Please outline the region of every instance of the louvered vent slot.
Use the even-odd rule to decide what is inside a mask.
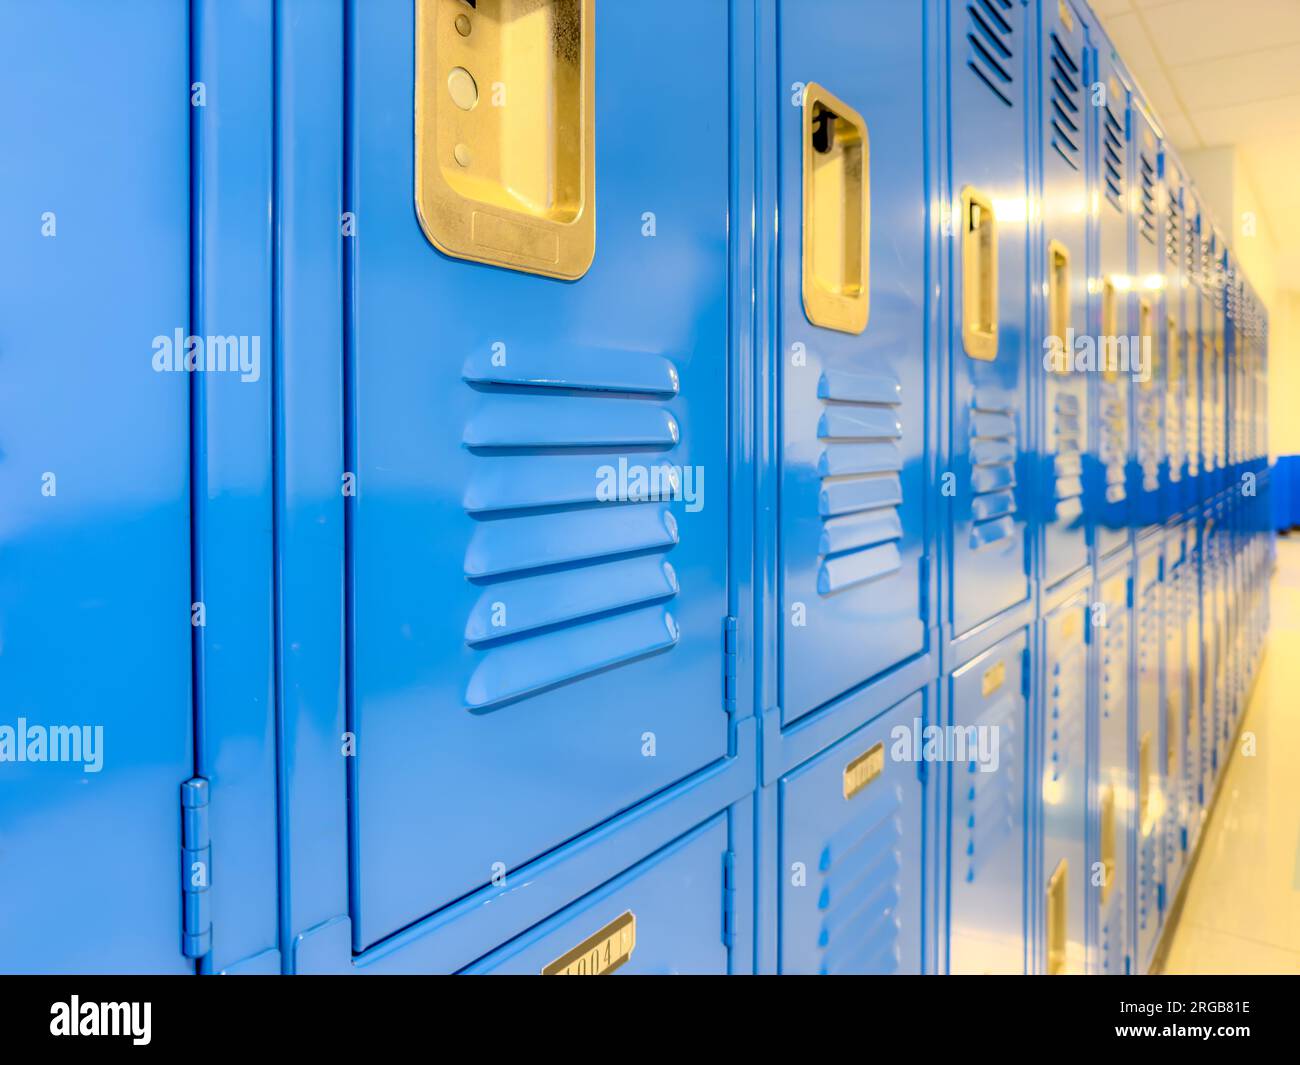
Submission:
[[[1125,179],[1125,125],[1121,118],[1116,115],[1113,102],[1108,99],[1103,111],[1104,116],[1103,127],[1104,184],[1106,197],[1115,209],[1124,212]]]
[[[972,0],[967,4],[968,20],[967,38],[969,45],[968,66],[998,100],[1009,107],[1014,106],[1011,96],[1011,87],[1014,83],[1014,29],[1011,19],[1013,0]]]
[[[820,879],[818,901],[820,920],[818,946],[821,952],[821,974],[892,974],[901,966],[901,923],[899,908],[903,897],[902,870],[902,787],[892,786],[870,796],[856,816],[828,841],[819,858]]]
[[[1084,751],[1085,724],[1084,691],[1085,650],[1082,642],[1075,641],[1065,648],[1052,667],[1052,675],[1049,680],[1049,719],[1047,733],[1045,776],[1050,784],[1058,787],[1067,772],[1072,768],[1070,758],[1072,753]],[[1085,767],[1080,764],[1075,767],[1081,772]]]
[[[1169,269],[1178,269],[1181,262],[1180,238],[1182,234],[1182,220],[1181,209],[1176,196],[1171,192],[1168,199],[1166,210],[1166,230],[1165,234],[1166,248],[1166,259]]]
[[[1017,771],[1019,760],[1018,707],[1014,698],[1005,697],[992,704],[982,716],[977,728],[989,727],[998,738],[998,769],[992,772],[983,772],[975,759],[970,760],[963,769],[954,765],[954,804],[960,812],[960,823],[964,828],[959,873],[967,883],[974,883],[987,864],[998,852],[998,845],[1013,832],[1017,809],[1017,793],[1022,786]]]
[[[1051,89],[1050,129],[1049,134],[1053,148],[1073,169],[1079,170],[1082,164],[1083,124],[1082,100],[1083,92],[1081,64],[1073,57],[1057,33],[1052,31],[1049,77]]]
[[[1083,512],[1082,454],[1084,450],[1085,430],[1083,414],[1078,396],[1060,391],[1055,398],[1053,427],[1054,441],[1054,488],[1056,516],[1058,521],[1069,522],[1081,516]]]
[[[1197,236],[1193,220],[1190,215],[1184,215],[1183,226],[1183,272],[1189,280],[1194,280],[1196,275]]]
[[[476,393],[462,442],[473,457],[462,506],[475,524],[464,562],[465,577],[481,591],[466,623],[465,640],[479,656],[465,696],[467,708],[480,710],[511,702],[577,678],[673,648],[678,639],[677,621],[668,606],[678,591],[677,576],[666,556],[679,539],[671,502],[683,496],[685,471],[672,464],[680,429],[667,404],[678,389],[677,371],[660,356],[570,352],[562,369],[512,354],[509,368],[492,365],[491,359],[470,359],[463,376]]]
[[[1014,409],[976,394],[970,420],[970,448],[972,501],[970,547],[975,550],[990,548],[1012,539],[1015,531],[1014,516],[1017,512],[1016,489],[1017,428]]]
[[[1157,239],[1157,218],[1156,173],[1154,164],[1144,152],[1140,155],[1141,179],[1141,208],[1139,228],[1142,236],[1149,243],[1155,246]]]
[[[819,546],[818,593],[825,596],[896,573],[901,567],[899,544],[903,533],[900,515],[902,457],[901,386],[893,377],[826,371],[819,380],[818,394],[823,403],[817,434],[822,446],[817,466],[820,477],[819,512],[823,523]]]

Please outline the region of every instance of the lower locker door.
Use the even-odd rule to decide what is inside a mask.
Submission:
[[[1100,751],[1097,785],[1098,852],[1094,857],[1101,875],[1095,878],[1100,913],[1097,967],[1103,974],[1124,974],[1128,968],[1129,916],[1128,852],[1129,826],[1133,804],[1128,757],[1130,609],[1128,569],[1122,569],[1102,581],[1100,602],[1104,609],[1098,640]]]
[[[1179,884],[1185,855],[1187,811],[1187,716],[1189,681],[1188,658],[1186,651],[1185,593],[1188,565],[1184,558],[1169,570],[1163,615],[1164,619],[1164,768],[1166,805],[1164,811],[1164,874],[1167,903],[1171,902]]]
[[[1136,674],[1137,762],[1135,767],[1136,807],[1133,823],[1136,840],[1136,947],[1139,970],[1144,972],[1160,930],[1163,874],[1162,829],[1165,800],[1163,761],[1161,753],[1161,610],[1163,590],[1161,583],[1161,558],[1158,551],[1149,551],[1138,559],[1134,617]]]
[[[509,51],[495,48],[505,18],[519,49],[549,25],[532,4],[479,4],[367,0],[351,23],[354,209],[365,222],[354,243],[351,424],[356,476],[350,527],[354,708],[354,946],[359,950],[528,862],[726,755],[729,735],[720,668],[727,601],[728,473],[728,9],[705,4],[684,36],[676,9],[646,4],[630,19],[607,4],[548,6],[547,11],[589,12],[574,31],[581,55],[594,34],[594,81],[568,80],[546,63],[513,72],[508,106],[494,119],[486,95]],[[567,236],[546,205],[547,182],[564,179],[595,213],[589,269],[569,282],[443,254],[432,241],[449,217],[483,258],[508,253],[530,264],[583,271],[580,255],[552,261]],[[595,122],[594,153],[552,159],[545,138],[529,138],[528,100],[552,95]],[[416,98],[458,132],[456,146],[431,134],[417,159],[409,116]],[[473,49],[443,23],[430,22],[416,82],[416,14],[468,20]],[[454,106],[445,69],[455,71],[464,103],[478,82],[486,97],[467,113]],[[416,215],[417,165],[424,190],[441,188],[438,211]],[[505,189],[496,136],[518,144]]]
[[[726,814],[719,815],[464,970],[470,974],[565,975],[603,975],[615,972],[636,975],[725,974],[729,971],[723,911],[728,841]]]
[[[926,703],[919,692],[783,778],[780,783],[780,972],[826,974],[920,972],[922,961],[923,840],[925,833],[925,789],[915,757],[926,723]]]
[[[1086,859],[1087,779],[1086,761],[1088,686],[1086,629],[1089,616],[1089,597],[1085,591],[1063,603],[1044,620],[1045,642],[1043,752],[1042,770],[1044,907],[1045,969],[1049,974],[1082,973],[1086,970],[1086,902],[1089,881]]]
[[[951,761],[951,817],[949,846],[950,920],[949,968],[952,973],[1016,973],[1025,971],[1026,918],[1024,893],[1026,826],[1025,812],[1026,658],[1027,635],[1022,629],[960,668],[949,679],[948,725],[980,756]]]

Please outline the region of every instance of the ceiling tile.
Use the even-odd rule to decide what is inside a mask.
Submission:
[[[1210,108],[1300,94],[1300,44],[1292,44],[1194,64],[1172,67],[1170,76],[1184,104],[1191,110]]]
[[[1159,115],[1165,138],[1169,141],[1180,151],[1191,151],[1201,147],[1201,141],[1183,111],[1170,112]]]
[[[1097,15],[1102,17],[1132,10],[1132,5],[1129,0],[1091,0],[1091,7]]]
[[[1137,14],[1131,13],[1106,19],[1104,25],[1116,50],[1138,83],[1149,107],[1162,117],[1181,108],[1181,103],[1163,68],[1153,44]]]
[[[1181,0],[1181,2],[1144,9],[1141,14],[1166,65],[1180,65],[1257,50],[1266,47],[1300,42],[1300,3],[1295,0]]]
[[[1300,95],[1219,108],[1192,111],[1190,117],[1206,146],[1228,145],[1254,139],[1259,140],[1268,139],[1288,133],[1300,132]]]

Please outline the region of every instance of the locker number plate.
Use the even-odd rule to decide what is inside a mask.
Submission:
[[[843,773],[843,793],[845,800],[850,799],[861,791],[883,771],[884,761],[883,742],[878,742],[866,752],[855,758],[845,766]]]
[[[1006,661],[1000,661],[984,672],[982,679],[982,697],[987,698],[1004,685],[1006,677]]]
[[[613,972],[629,960],[636,945],[636,919],[632,911],[627,911],[596,933],[542,969],[542,975],[580,976],[585,975],[605,975]]]

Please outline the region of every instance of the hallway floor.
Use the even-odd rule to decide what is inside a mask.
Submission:
[[[1300,973],[1300,534],[1278,540],[1278,565],[1271,592],[1271,630],[1261,670],[1217,803],[1206,825],[1200,857],[1187,886],[1182,915],[1173,930],[1163,971],[1170,974]],[[1251,732],[1257,737],[1254,757],[1243,756],[1241,739]]]

